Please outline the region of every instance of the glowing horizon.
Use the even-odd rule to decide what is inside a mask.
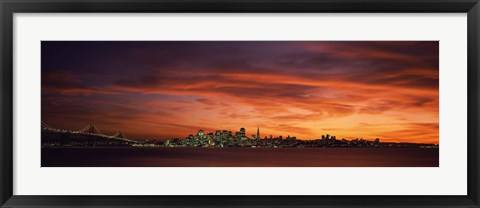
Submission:
[[[438,77],[438,41],[430,41],[267,41],[42,41],[42,121],[54,127],[74,130],[93,122],[104,134],[112,134],[118,131],[124,132],[127,137],[136,139],[151,138],[162,139],[183,138],[202,129],[207,133],[222,130],[238,131],[240,127],[246,128],[249,138],[260,125],[261,138],[268,136],[293,136],[303,140],[317,139],[326,134],[334,135],[339,139],[350,139],[361,138],[371,140],[378,138],[385,142],[438,143]]]

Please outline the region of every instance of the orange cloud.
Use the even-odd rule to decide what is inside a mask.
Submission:
[[[165,139],[175,137],[182,138],[201,129],[208,131],[223,129],[235,131],[242,127],[247,128],[247,134],[254,134],[258,125],[263,136],[272,135],[295,136],[301,139],[316,139],[327,133],[342,138],[379,138],[385,141],[438,143],[438,42],[290,42],[267,43],[262,47],[256,47],[259,43],[240,43],[236,48],[230,49],[238,42],[214,43],[168,43],[157,47],[135,48],[135,53],[118,54],[117,59],[97,60],[93,62],[105,68],[97,74],[69,68],[68,62],[59,67],[67,70],[50,70],[59,63],[47,63],[42,69],[42,120],[58,128],[79,129],[89,123],[96,123],[99,128],[111,133],[120,130],[133,138],[152,138]],[[163,47],[168,47],[182,56],[169,55]],[[100,44],[98,50],[106,50]],[[149,59],[138,54],[148,55]],[[157,57],[155,51],[163,56]]]

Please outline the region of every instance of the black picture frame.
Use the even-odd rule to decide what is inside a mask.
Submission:
[[[1,70],[1,98],[0,157],[1,177],[0,204],[4,207],[157,207],[317,207],[442,207],[479,207],[479,130],[478,126],[479,110],[479,64],[480,56],[479,33],[480,7],[479,0],[324,0],[166,0],[27,0],[0,0],[1,14],[1,52],[0,56]],[[468,155],[468,194],[464,196],[376,196],[369,195],[359,196],[330,196],[326,195],[318,196],[86,196],[35,196],[13,195],[13,121],[13,38],[13,13],[115,13],[117,12],[136,13],[152,12],[172,13],[201,12],[224,13],[256,13],[260,12],[271,13],[315,13],[319,12],[340,13],[468,13]],[[455,178],[445,178],[445,180],[455,180]]]

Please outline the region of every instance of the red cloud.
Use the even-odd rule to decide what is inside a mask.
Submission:
[[[406,141],[438,143],[438,42],[351,42],[289,42],[285,46],[288,50],[273,50],[274,42],[262,48],[247,46],[228,51],[233,54],[214,52],[210,54],[188,46],[189,50],[172,49],[183,56],[169,56],[164,47],[161,51],[162,57],[146,59],[135,54],[144,54],[141,48],[135,49],[135,53],[107,59],[121,62],[113,64],[115,70],[99,71],[97,76],[79,70],[52,70],[42,67],[42,119],[51,125],[69,129],[79,129],[92,121],[106,132],[122,131],[136,138],[181,138],[194,133],[200,128],[209,131],[223,129],[235,131],[241,127],[247,127],[247,133],[254,133],[258,125],[263,135],[288,135],[303,139],[315,139],[326,133],[342,138],[380,138],[385,141]],[[144,64],[135,65],[133,60],[145,60]],[[148,48],[148,53],[152,56],[154,49]],[[217,46],[216,51],[222,51],[223,46]],[[97,60],[97,64],[108,66]],[[173,42],[167,47],[175,47]]]

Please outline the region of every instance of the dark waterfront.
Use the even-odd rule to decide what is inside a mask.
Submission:
[[[439,167],[439,148],[434,148],[317,148],[178,148],[116,147],[95,147],[49,148],[43,147],[41,154],[42,167]]]

